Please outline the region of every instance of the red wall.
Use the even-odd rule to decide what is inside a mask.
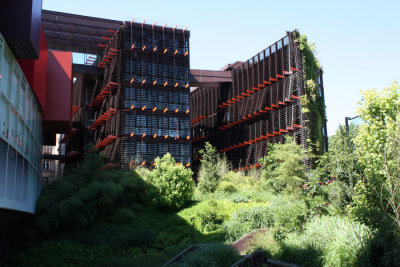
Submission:
[[[69,133],[71,130],[72,104],[72,52],[54,51],[49,51],[48,57],[47,74],[47,82],[46,105],[43,115],[44,134]]]
[[[48,46],[45,38],[43,30],[41,28],[40,36],[40,40],[39,59],[19,59],[18,61],[27,79],[29,84],[33,91],[37,100],[41,111],[45,111],[46,103],[47,77],[48,50]]]

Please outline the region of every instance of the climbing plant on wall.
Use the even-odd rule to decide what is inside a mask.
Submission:
[[[324,138],[322,134],[322,130],[326,120],[324,100],[322,95],[320,93],[318,79],[321,71],[321,67],[314,54],[315,50],[315,45],[307,41],[306,35],[296,32],[298,37],[297,40],[299,48],[302,53],[303,72],[304,84],[304,95],[301,100],[302,106],[302,111],[304,115],[305,126],[309,129],[309,135],[307,141],[311,160],[314,161],[318,155],[324,154]]]

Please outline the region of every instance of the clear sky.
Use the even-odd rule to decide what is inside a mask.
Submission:
[[[329,135],[334,133],[339,123],[344,124],[344,117],[356,115],[357,103],[361,98],[359,90],[373,88],[381,89],[390,85],[393,80],[400,81],[400,0],[381,1],[375,0],[346,1],[338,0],[333,1],[311,0],[262,1],[242,0],[200,0],[196,1],[160,0],[110,0],[106,1],[102,0],[43,0],[43,9],[120,20],[130,20],[134,17],[139,21],[145,20],[150,22],[167,23],[171,26],[176,24],[187,26],[191,33],[190,50],[191,68],[218,69],[237,60],[246,60],[285,35],[286,31],[297,29],[308,36],[309,41],[315,42],[318,51],[317,56],[324,70],[325,99],[327,108],[328,130]]]

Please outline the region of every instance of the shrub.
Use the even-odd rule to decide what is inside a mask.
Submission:
[[[306,221],[307,209],[305,202],[303,200],[292,197],[286,196],[279,196],[274,198],[271,204],[271,211],[274,216],[274,226],[273,230],[275,237],[279,240],[283,239],[287,234],[294,232],[299,232],[303,230],[303,225]]]
[[[236,187],[233,183],[227,181],[223,181],[218,185],[218,189],[216,190],[228,193],[232,193],[237,192],[237,188]]]
[[[222,177],[226,175],[226,174],[232,170],[232,165],[227,158],[226,154],[222,154],[224,155],[221,157],[218,156],[217,159],[217,167],[219,176]]]
[[[347,130],[345,126],[339,126],[336,132],[333,136],[329,137],[329,159],[327,163],[326,161],[325,167],[335,179],[336,181],[340,181],[346,184],[352,188],[356,185],[357,181],[363,177],[363,169],[360,165],[359,156],[356,152],[356,145],[354,144],[354,140],[357,135],[359,127],[353,124],[351,124]]]
[[[351,202],[353,193],[353,189],[345,183],[344,183],[340,181],[336,181],[325,188],[328,194],[328,198],[330,203],[329,208],[330,213],[334,215],[342,214],[345,213],[347,207]]]
[[[188,216],[189,221],[196,226],[196,228],[202,231],[208,232],[217,230],[221,228],[223,223],[230,216],[225,206],[221,201],[209,200],[201,203],[195,207],[194,212]]]
[[[199,180],[198,187],[199,191],[204,192],[213,192],[216,190],[221,178],[220,172],[218,166],[219,155],[214,147],[210,143],[206,142],[204,150],[200,150],[199,152],[202,156],[200,169],[199,172]]]
[[[235,185],[241,189],[242,191],[248,189],[252,189],[256,188],[258,182],[255,177],[248,176],[243,172],[235,172],[231,171],[227,173],[222,178],[223,181],[226,181],[231,183]]]
[[[37,227],[44,233],[49,233],[57,230],[61,227],[77,229],[89,225],[95,221],[101,219],[105,220],[117,209],[129,206],[134,203],[146,203],[148,199],[145,193],[147,185],[139,175],[134,171],[129,172],[115,171],[105,171],[100,168],[104,165],[101,157],[97,154],[89,154],[82,166],[73,171],[72,175],[57,181],[48,187],[44,188],[37,202],[35,219]]]
[[[198,248],[194,251],[184,256],[180,262],[169,265],[170,266],[196,266],[200,267],[217,266],[230,266],[234,263],[240,259],[240,257],[234,248],[228,245],[218,244],[203,244]]]
[[[305,169],[302,161],[305,155],[304,149],[297,144],[291,137],[287,137],[284,144],[274,144],[272,149],[269,151],[268,155],[260,160],[262,164],[264,169],[263,174],[266,179],[275,179],[285,184],[286,188],[290,191],[293,191],[297,186],[305,181]]]
[[[156,167],[148,174],[148,181],[154,186],[155,194],[155,202],[157,206],[162,209],[179,209],[186,205],[192,198],[194,190],[194,182],[192,179],[192,171],[181,164],[176,164],[172,156],[168,153],[162,157],[164,158],[155,158]]]

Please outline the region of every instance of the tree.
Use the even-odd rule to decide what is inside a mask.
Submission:
[[[306,178],[304,165],[302,161],[303,161],[305,154],[304,149],[295,142],[292,137],[287,137],[284,144],[275,144],[266,157],[260,160],[263,164],[263,168],[270,171],[268,173],[264,172],[264,175],[268,175],[268,177],[275,177],[278,181],[283,182],[290,191],[297,187],[298,185],[303,183]]]
[[[193,172],[182,164],[177,164],[171,154],[167,153],[161,158],[157,157],[155,160],[156,165],[154,169],[148,173],[148,180],[154,187],[156,192],[154,192],[155,200],[156,205],[160,208],[169,209],[179,209],[185,206],[192,198],[194,190],[194,182],[192,178]]]
[[[215,148],[208,142],[206,141],[204,151],[203,149],[198,152],[202,155],[200,170],[199,171],[199,178],[198,189],[202,192],[214,192],[216,189],[221,179],[218,163],[220,159],[219,155]]]
[[[390,266],[398,266],[400,262],[400,153],[400,118],[399,114],[400,108],[400,90],[398,82],[393,82],[390,86],[379,92],[374,89],[364,91],[361,103],[360,104],[359,113],[364,122],[360,125],[359,133],[356,138],[355,142],[362,167],[364,170],[364,181],[359,181],[355,189],[352,205],[348,209],[350,214],[362,222],[377,228],[380,242],[375,243],[377,256],[375,255],[383,265]]]
[[[360,157],[360,161],[365,171],[366,178],[372,182],[381,183],[384,179],[384,160],[385,150],[388,144],[388,136],[396,130],[396,123],[400,106],[400,97],[399,86],[397,82],[393,82],[392,85],[384,89],[380,92],[374,89],[364,91],[358,112],[364,122],[360,125],[359,133],[355,139],[355,143]]]
[[[399,132],[399,118],[398,114],[400,109],[400,95],[398,82],[394,82],[390,87],[384,88],[381,93],[374,89],[364,91],[360,104],[359,113],[363,121],[359,129],[355,142],[361,166],[364,171],[364,181],[357,183],[361,190],[356,190],[356,194],[350,212],[363,222],[379,227],[382,223],[384,212],[381,201],[388,197],[381,194],[386,190],[382,190],[391,179],[393,175],[388,173],[388,169],[395,162],[396,148],[390,140]]]
[[[350,125],[348,132],[345,126],[340,125],[335,134],[329,140],[329,160],[327,164],[328,170],[330,174],[335,180],[340,181],[352,188],[356,185],[357,181],[360,180],[363,174],[362,168],[359,163],[359,158],[356,152],[356,146],[354,140],[357,135],[358,131],[358,126],[354,125]]]

